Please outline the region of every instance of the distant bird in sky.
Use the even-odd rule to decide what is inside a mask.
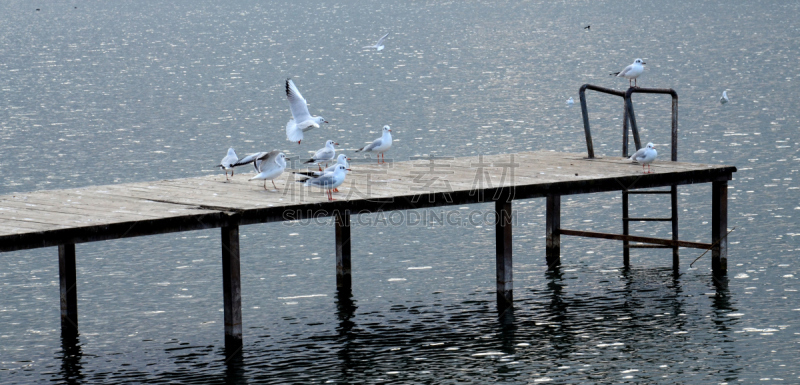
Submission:
[[[287,139],[294,142],[295,140],[299,145],[303,138],[303,133],[314,128],[319,128],[322,123],[328,123],[325,119],[320,116],[311,116],[309,112],[307,103],[291,79],[287,79],[285,85],[286,94],[290,105],[290,110],[293,116],[287,124],[286,129]]]
[[[650,164],[655,160],[657,156],[657,152],[654,147],[653,143],[648,143],[645,147],[640,149],[629,158],[633,162],[637,162],[643,165],[643,173],[651,173],[650,168]],[[647,165],[647,172],[644,172],[644,166]]]
[[[720,101],[720,103],[724,105],[725,104],[729,102],[729,99],[727,95],[726,91],[723,91],[722,96],[719,101]]]
[[[586,25],[588,26],[584,27],[584,29],[589,30],[590,30],[590,25]]]
[[[383,128],[383,133],[381,138],[376,139],[368,145],[356,150],[356,152],[374,152],[378,154],[379,162],[381,164],[381,158],[383,159],[383,163],[385,163],[385,157],[384,153],[391,147],[392,143],[392,139],[390,126],[386,125]]]
[[[376,44],[372,46],[366,46],[361,48],[373,48],[377,50],[378,51],[380,51],[384,49],[384,44],[383,46],[384,41],[389,34],[390,33],[387,33],[378,40]]]
[[[622,71],[609,74],[614,75],[618,77],[623,77],[629,80],[629,86],[633,87],[637,87],[636,80],[644,71],[643,65],[646,64],[642,59],[637,58],[634,63],[626,67]],[[634,80],[634,85],[630,86],[631,80]]]
[[[572,97],[570,97],[566,102],[566,103],[570,108],[574,103],[574,101]]]

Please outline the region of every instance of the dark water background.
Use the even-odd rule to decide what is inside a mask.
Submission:
[[[9,1],[0,2],[0,194],[209,175],[230,145],[242,153],[279,148],[294,156],[306,155],[331,137],[348,153],[376,137],[384,124],[391,124],[396,142],[389,155],[401,161],[415,155],[460,156],[538,150],[585,152],[580,111],[564,103],[584,82],[622,89],[628,82],[608,76],[639,57],[648,62],[640,86],[674,88],[680,96],[680,160],[738,166],[729,194],[729,275],[712,280],[708,255],[689,268],[698,250],[683,249],[680,275],[673,274],[668,250],[634,250],[631,270],[623,271],[619,242],[563,238],[561,270],[548,273],[544,262],[544,200],[515,201],[514,253],[515,309],[498,319],[495,302],[493,226],[387,225],[367,215],[353,229],[353,296],[336,296],[332,225],[308,223],[254,225],[241,228],[244,354],[236,363],[224,360],[219,230],[209,230],[77,245],[80,335],[76,341],[60,341],[57,251],[50,248],[0,254],[0,383],[248,383],[497,383],[799,383],[798,273],[800,186],[793,178],[800,168],[798,149],[798,3],[779,1],[662,2],[658,1],[456,2],[58,1]],[[563,227],[620,232],[620,194],[597,194],[563,198]],[[309,133],[301,146],[285,141],[284,126],[290,115],[281,87],[292,76],[315,112],[331,123]],[[710,186],[680,187],[681,238],[706,242],[710,237]],[[619,156],[621,101],[592,93],[589,100],[597,153]],[[663,162],[669,153],[669,98],[637,95],[637,116],[644,140],[657,144]],[[635,196],[633,215],[665,216],[668,199]],[[636,224],[635,235],[669,237],[669,225]],[[491,204],[437,209],[433,213],[491,211]],[[384,52],[360,50],[390,30]],[[717,100],[726,88],[731,102],[723,106]]]

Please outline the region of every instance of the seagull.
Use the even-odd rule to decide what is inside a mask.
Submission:
[[[277,187],[274,183],[274,179],[280,176],[284,171],[286,167],[286,158],[284,153],[278,150],[274,150],[259,157],[254,161],[255,163],[258,174],[248,180],[264,180],[264,189],[267,190],[266,184],[266,180],[270,180],[277,191]]]
[[[566,102],[567,105],[571,107],[574,103],[574,101],[572,97],[570,97]]]
[[[390,126],[386,125],[383,128],[383,133],[381,138],[375,139],[372,143],[355,151],[358,152],[373,152],[377,153],[379,157],[383,159],[383,163],[385,163],[385,157],[384,153],[391,147],[392,143],[392,139]],[[379,159],[379,164],[382,161]]]
[[[634,63],[628,66],[623,70],[619,72],[612,73],[609,75],[614,75],[618,77],[623,77],[629,80],[629,87],[630,85],[630,81],[634,79],[634,85],[631,87],[636,87],[636,79],[642,74],[644,70],[643,65],[646,64],[642,59],[637,58]]]
[[[723,91],[722,96],[719,101],[720,101],[720,103],[724,105],[725,104],[729,102],[729,99],[727,95],[726,91]]]
[[[299,180],[296,182],[302,183],[306,186],[315,186],[327,191],[328,199],[329,201],[333,201],[332,194],[332,190],[336,188],[343,183],[346,175],[346,171],[351,171],[343,165],[337,164],[333,172],[326,173],[318,177],[315,177],[303,180]]]
[[[300,143],[303,138],[303,132],[307,131],[313,128],[319,128],[322,123],[328,123],[323,117],[317,116],[311,116],[309,112],[307,103],[291,79],[287,79],[285,85],[286,94],[290,105],[290,110],[292,114],[292,119],[290,119],[286,126],[287,140]]]
[[[590,30],[590,25],[586,25],[588,26],[584,27],[584,29],[589,30]]]
[[[334,145],[339,145],[332,140],[328,140],[324,148],[320,149],[316,152],[313,157],[303,164],[313,163],[317,163],[319,167],[319,171],[322,171],[320,164],[325,162],[327,167],[327,162],[332,160],[336,158]]]
[[[366,46],[361,48],[373,48],[377,50],[378,51],[380,51],[384,49],[384,47],[383,43],[386,37],[388,37],[389,33],[386,34],[378,40],[376,44],[372,46]]]
[[[648,143],[645,148],[640,149],[629,158],[633,162],[637,162],[643,165],[643,173],[647,173],[651,173],[650,168],[650,164],[655,160],[657,156],[657,152],[654,147],[653,143]],[[648,171],[644,172],[644,167],[646,164],[648,167]]]
[[[351,159],[344,154],[339,154],[337,157],[337,163],[329,167],[322,171],[301,171],[293,172],[293,174],[310,177],[316,177],[335,171],[337,165],[342,165],[349,169],[348,161]],[[338,188],[334,188],[333,191],[338,193]]]
[[[229,169],[231,172],[231,178],[234,174],[233,170],[235,163],[239,160],[233,148],[229,148],[226,156],[221,160],[219,165],[214,167],[219,167],[225,169],[226,180],[229,180],[227,173]]]

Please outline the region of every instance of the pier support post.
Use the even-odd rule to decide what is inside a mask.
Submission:
[[[678,217],[679,213],[678,206],[678,196],[677,185],[672,185],[670,193],[671,199],[671,208],[672,216],[671,214],[672,222],[672,238],[675,242],[679,240],[679,232]],[[673,268],[674,272],[679,272],[680,265],[679,250],[679,246],[674,246],[672,250]]]
[[[727,181],[712,182],[712,240],[712,272],[715,274],[726,274],[727,270],[727,193],[728,185]]]
[[[560,265],[560,218],[561,196],[554,194],[548,194],[546,198],[546,262],[549,270],[554,268]]]
[[[78,313],[77,300],[76,277],[76,263],[75,244],[63,244],[58,246],[59,261],[60,294],[61,322],[62,334],[76,334],[78,331]]]
[[[222,239],[222,263],[223,285],[225,342],[225,349],[228,356],[235,355],[241,351],[242,343],[242,325],[240,267],[239,233],[239,229],[238,225],[222,227],[221,231]]]
[[[497,217],[496,232],[496,270],[497,292],[498,309],[501,313],[513,305],[512,248],[512,204],[510,199],[502,198],[499,200],[495,201],[495,209]]]
[[[351,243],[350,210],[338,211],[334,211],[336,253],[336,281],[338,290],[351,290],[352,283],[351,274]]]

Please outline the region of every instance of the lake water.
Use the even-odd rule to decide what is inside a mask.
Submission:
[[[0,254],[0,381],[4,383],[457,383],[772,383],[800,383],[800,296],[800,182],[798,95],[800,46],[798,2],[527,1],[289,2],[225,1],[7,1],[0,4],[0,194],[220,174],[214,167],[230,145],[240,154],[278,148],[293,156],[305,156],[332,138],[350,155],[390,124],[396,141],[388,155],[398,161],[416,155],[461,156],[539,150],[585,152],[580,107],[564,104],[585,82],[624,90],[628,81],[608,76],[641,57],[647,63],[638,85],[675,89],[680,97],[679,160],[737,166],[729,192],[729,269],[727,278],[711,279],[709,254],[690,267],[701,251],[683,248],[680,274],[673,275],[669,250],[633,250],[630,270],[622,269],[621,243],[562,237],[562,269],[548,273],[544,261],[544,199],[515,202],[514,258],[515,308],[498,319],[495,303],[493,226],[391,225],[366,215],[353,229],[353,296],[336,296],[332,225],[296,222],[241,227],[244,352],[240,360],[226,361],[224,353],[219,229],[77,245],[80,337],[61,343],[57,251],[50,248]],[[619,193],[564,197],[563,227],[621,232],[621,201]],[[622,102],[614,97],[589,94],[596,153],[619,157]],[[710,239],[710,185],[680,187],[681,238],[705,242]],[[290,116],[282,87],[287,76],[293,78],[315,112],[331,123],[308,132],[301,146],[285,140],[284,127]],[[643,140],[655,143],[664,162],[669,154],[669,97],[638,95],[634,98]],[[632,215],[666,216],[669,200],[655,196],[635,196]],[[669,225],[632,224],[634,235],[669,237]],[[437,209],[433,212],[488,212],[490,204]],[[360,49],[390,31],[382,52]],[[728,90],[729,104],[718,103],[722,90]]]

